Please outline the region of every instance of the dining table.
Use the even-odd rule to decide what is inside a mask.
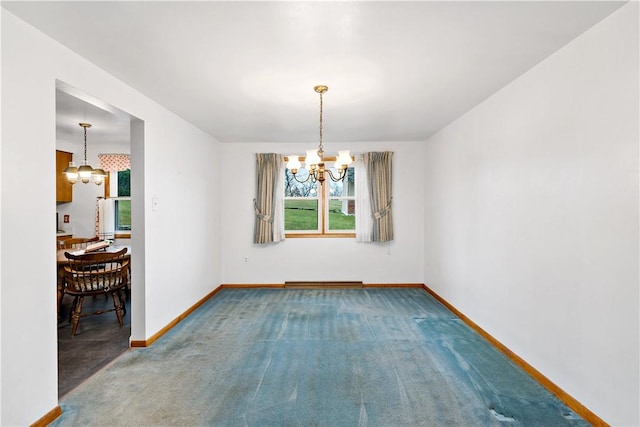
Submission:
[[[86,252],[81,249],[57,249],[57,267],[58,271],[57,284],[57,298],[58,318],[64,291],[64,269],[65,265],[68,265],[68,260],[65,255],[66,252],[75,255],[80,255]],[[128,248],[125,257],[130,259],[131,253],[131,245],[109,245],[108,247],[100,249],[99,252],[117,252],[124,248]]]

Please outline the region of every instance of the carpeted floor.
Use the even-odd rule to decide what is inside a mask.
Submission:
[[[64,296],[62,303],[61,314],[58,324],[58,397],[63,396],[123,353],[129,349],[130,325],[129,301],[127,300],[127,314],[123,317],[124,324],[122,328],[119,327],[115,312],[81,318],[76,336],[71,337],[71,325],[68,321],[71,303],[74,299],[70,296]],[[83,305],[83,312],[93,312],[97,310],[105,310],[113,308],[113,300],[100,296],[85,298]]]
[[[148,348],[130,350],[60,400],[63,414],[52,426],[386,426],[584,426],[589,425],[421,289],[224,289]]]

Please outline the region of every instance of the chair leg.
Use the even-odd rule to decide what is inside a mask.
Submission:
[[[118,295],[118,291],[113,291],[115,292],[111,292],[114,304],[114,306],[119,325],[121,328],[123,325],[123,317],[122,308],[120,300],[120,296]]]
[[[57,299],[58,297],[57,304],[57,311],[58,321],[60,321],[61,317],[62,303],[64,296],[64,288],[62,289],[58,288],[58,292]]]
[[[119,296],[123,314],[123,316],[125,316],[127,311],[126,310],[126,302],[127,298],[126,293],[126,291],[123,287],[118,294]]]
[[[82,305],[84,297],[81,296],[76,298],[74,301],[72,315],[72,326],[71,335],[72,337],[76,335],[77,328],[79,323],[81,311],[82,311]]]
[[[72,302],[69,313],[68,323],[72,323],[72,317],[78,301],[78,296],[75,296]]]

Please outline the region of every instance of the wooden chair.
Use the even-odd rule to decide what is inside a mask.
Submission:
[[[59,249],[75,249],[73,250],[85,249],[88,244],[95,243],[101,239],[97,236],[89,238],[78,237],[80,238],[72,238],[64,240],[59,240],[58,243]]]
[[[65,252],[65,256],[70,263],[64,267],[65,285],[65,294],[75,297],[71,309],[70,321],[72,325],[71,335],[75,337],[78,326],[81,317],[115,311],[120,327],[123,327],[123,317],[126,313],[125,298],[124,291],[128,283],[129,259],[125,258],[127,247],[115,252],[96,252],[80,255],[75,255]],[[82,314],[83,299],[87,296],[104,295],[112,295],[114,305],[113,309],[103,311],[99,310],[92,313]]]

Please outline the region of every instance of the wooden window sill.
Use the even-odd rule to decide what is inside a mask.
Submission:
[[[285,238],[354,238],[356,237],[355,233],[323,233],[325,234],[319,233],[292,233],[290,234],[285,234]]]

